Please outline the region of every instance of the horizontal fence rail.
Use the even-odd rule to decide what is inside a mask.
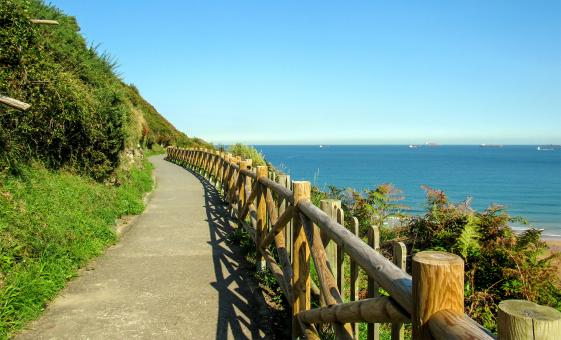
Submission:
[[[369,323],[367,338],[377,338],[377,323],[392,323],[392,339],[403,339],[403,324],[412,323],[413,339],[493,339],[488,331],[464,314],[464,264],[462,258],[449,253],[426,251],[415,254],[412,261],[412,276],[405,271],[405,245],[394,244],[394,263],[379,253],[379,231],[375,226],[371,230],[368,244],[358,237],[358,221],[354,219],[349,231],[344,225],[343,210],[333,202],[326,199],[324,210],[311,203],[311,183],[303,181],[290,181],[286,175],[270,172],[267,166],[252,166],[252,160],[235,157],[228,153],[198,148],[187,149],[167,147],[167,159],[199,173],[218,188],[233,217],[251,236],[257,248],[259,268],[269,267],[292,309],[292,337],[318,338],[318,325],[330,324],[338,339],[358,339],[358,322]],[[345,254],[350,258],[350,292],[348,301],[343,300],[342,265]],[[360,266],[369,277],[368,298],[358,300],[358,270]],[[313,262],[319,285],[311,280],[310,269]],[[320,306],[316,308],[311,307],[312,296],[319,298]],[[378,287],[383,289],[390,296],[378,296]]]

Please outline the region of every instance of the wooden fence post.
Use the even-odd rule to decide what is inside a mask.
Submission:
[[[380,246],[380,229],[378,225],[371,225],[368,230],[368,242],[369,246],[379,252]],[[368,323],[367,328],[367,340],[379,340],[379,328],[380,324],[376,323]],[[377,282],[373,278],[369,277],[368,280],[368,289],[367,293],[369,298],[379,297],[379,287]]]
[[[242,166],[241,162],[241,158],[237,155],[234,160],[235,163],[238,167],[238,169],[232,168],[232,175],[230,181],[230,196],[229,200],[231,213],[234,214],[234,204],[238,204],[238,198],[239,188],[237,183],[240,175],[239,170]]]
[[[413,305],[412,321],[413,335],[413,339],[432,339],[428,323],[429,319],[439,311],[446,310],[463,315],[464,311],[464,261],[458,256],[450,253],[435,251],[423,251],[414,255],[412,263]]]
[[[239,187],[238,196],[238,201],[236,202],[238,205],[238,216],[240,216],[244,205],[245,205],[245,182],[247,178],[244,179],[245,174],[244,176],[241,172],[241,170],[250,170],[251,168],[252,160],[250,159],[245,159],[240,162],[240,172],[238,172],[238,183]]]
[[[285,227],[284,231],[286,246],[287,253],[289,258],[292,263],[293,260],[292,254],[293,244],[293,231],[292,222],[289,222]],[[291,190],[291,183],[290,176],[285,174],[279,174],[276,179],[279,184],[286,188]],[[279,207],[279,216],[281,216],[284,212],[287,206],[287,202],[283,200]]]
[[[406,271],[406,262],[407,250],[405,244],[402,242],[393,242],[393,263],[397,266],[404,271]],[[404,340],[404,328],[403,324],[396,323],[392,323],[391,328],[391,336],[392,340]]]
[[[351,259],[350,268],[350,301],[359,301],[359,269],[355,261]],[[351,231],[355,236],[359,236],[359,222],[356,217],[352,217]],[[359,323],[353,323],[353,330],[355,339],[360,339],[359,328]]]
[[[342,246],[336,244],[336,263],[331,265],[336,267],[335,271],[337,272],[336,280],[337,284],[337,288],[338,288],[342,296],[344,296],[343,288],[344,288],[343,282],[344,280],[344,270],[343,266],[344,260],[344,256]],[[336,220],[341,226],[345,227],[344,214],[344,210],[340,207],[336,209],[335,214]]]
[[[293,261],[293,271],[292,288],[293,292],[292,315],[292,336],[294,340],[303,333],[297,316],[300,311],[311,309],[311,300],[310,291],[311,287],[310,270],[310,252],[303,226],[301,220],[296,212],[293,219],[294,236]],[[293,184],[293,199],[295,207],[299,201],[305,200],[309,200],[311,196],[311,187],[310,182],[302,181],[295,181]]]
[[[323,244],[325,248],[328,260],[331,266],[333,274],[338,283],[340,274],[338,270],[338,248],[336,243],[332,241],[324,232],[321,232],[321,236]],[[332,220],[337,220],[337,213],[341,206],[341,201],[334,199],[325,199],[320,201],[320,206],[321,210],[325,212]]]
[[[498,340],[504,340],[541,339],[561,339],[561,312],[553,308],[539,305],[530,301],[522,300],[506,300],[499,303],[498,324]]]
[[[265,269],[266,265],[264,258],[260,254],[260,246],[262,238],[264,237],[267,231],[267,211],[265,193],[266,195],[266,188],[260,185],[258,181],[261,177],[267,178],[268,174],[268,166],[256,166],[256,181],[255,190],[257,190],[256,203],[257,215],[256,236],[257,258],[256,262],[258,271]]]

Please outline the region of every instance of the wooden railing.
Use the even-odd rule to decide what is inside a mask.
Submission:
[[[200,173],[219,189],[233,216],[249,233],[255,242],[258,254],[258,265],[261,269],[266,265],[275,277],[292,309],[292,337],[318,338],[316,325],[330,323],[338,339],[358,338],[357,322],[369,323],[368,339],[376,337],[376,323],[392,323],[392,339],[403,338],[402,324],[411,322],[413,339],[493,339],[490,333],[464,313],[464,264],[461,258],[453,254],[442,252],[426,251],[415,254],[412,260],[412,277],[404,269],[403,245],[396,244],[395,250],[398,266],[378,253],[376,229],[371,230],[369,245],[357,236],[359,224],[355,221],[351,231],[344,227],[342,210],[326,201],[321,203],[323,210],[311,203],[311,183],[303,181],[292,181],[290,186],[286,177],[278,176],[278,183],[272,179],[267,166],[252,167],[252,161],[221,152],[201,149],[183,149],[170,147],[166,150],[168,159]],[[344,302],[342,295],[342,255],[347,253],[351,261],[351,272],[349,302]],[[365,271],[369,279],[369,297],[358,301],[357,265]],[[312,259],[320,286],[313,284],[310,275]],[[320,298],[321,307],[311,308],[312,292]],[[377,296],[378,287],[383,288],[390,296]]]

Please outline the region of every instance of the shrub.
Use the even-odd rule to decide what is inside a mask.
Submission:
[[[88,47],[85,40],[78,32],[80,28],[73,17],[67,16],[57,9],[38,0],[3,0],[0,9],[0,93],[30,103],[31,108],[23,112],[4,106],[0,106],[0,170],[16,171],[18,163],[38,158],[51,169],[65,167],[100,180],[107,178],[118,167],[123,149],[142,146],[150,148],[155,144],[186,146],[212,146],[202,140],[190,138],[178,131],[142,98],[134,86],[123,83],[116,72],[117,63],[109,54],[98,52],[97,47]],[[29,21],[33,17],[55,19],[61,24],[57,26],[34,25]]]
[[[252,165],[255,166],[266,165],[266,163],[263,155],[252,146],[246,145],[238,143],[229,147],[228,151],[235,156],[239,156],[245,159],[252,159]]]
[[[494,205],[481,212],[471,209],[469,200],[459,203],[451,203],[442,191],[427,188],[427,209],[425,215],[412,218],[406,229],[407,243],[413,253],[423,250],[439,250],[454,253],[462,257],[465,262],[465,307],[468,314],[489,329],[494,330],[498,304],[503,299],[523,299],[561,309],[561,286],[553,260],[558,254],[548,255],[548,247],[541,239],[541,231],[532,228],[520,234],[514,233],[508,223],[521,220],[511,217],[503,206]]]
[[[402,213],[408,208],[398,202],[403,198],[400,191],[387,184],[383,184],[372,190],[367,190],[363,193],[350,189],[344,190],[331,186],[327,192],[323,192],[314,187],[312,191],[312,202],[318,206],[321,199],[332,198],[341,200],[346,218],[356,217],[359,221],[361,237],[365,238],[367,227],[373,224],[381,225],[382,250],[386,256],[391,256],[390,241],[402,241],[406,243],[410,254],[425,250],[436,250],[450,252],[461,256],[465,262],[465,312],[490,330],[495,330],[498,302],[507,299],[523,299],[554,307],[561,310],[561,285],[554,259],[560,254],[551,254],[547,246],[541,239],[541,231],[532,228],[520,234],[514,233],[508,223],[525,221],[520,218],[510,216],[503,206],[494,205],[481,212],[476,211],[470,207],[470,200],[458,203],[451,203],[444,192],[426,187],[427,197],[426,212],[421,216],[406,216]],[[394,228],[384,227],[384,223],[391,217],[398,217],[403,222]],[[409,258],[408,268],[412,266]]]

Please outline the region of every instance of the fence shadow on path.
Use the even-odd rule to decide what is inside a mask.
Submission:
[[[226,205],[222,200],[216,188],[209,183],[206,179],[190,169],[185,168],[200,181],[204,189],[206,214],[209,227],[210,240],[209,244],[212,248],[212,252],[216,282],[210,283],[217,291],[219,295],[219,302],[216,339],[225,339],[232,335],[235,339],[261,339],[270,338],[271,329],[266,316],[268,306],[257,284],[247,277],[252,274],[248,269],[243,267],[245,260],[235,246],[226,243],[228,235],[234,231],[228,210]]]

